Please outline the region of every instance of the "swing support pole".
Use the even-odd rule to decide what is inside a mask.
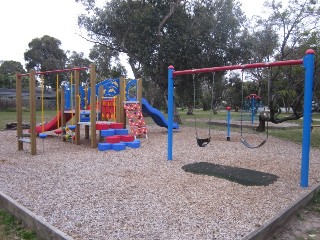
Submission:
[[[312,89],[313,87],[314,65],[314,57],[315,53],[314,50],[307,50],[303,60],[303,66],[305,69],[304,95],[304,103],[303,124],[302,147],[301,173],[301,178],[300,183],[301,187],[308,187],[309,165],[310,148],[311,132],[312,98],[313,93]]]
[[[168,153],[167,160],[172,162],[173,158],[172,150],[173,146],[173,124],[174,106],[173,101],[174,85],[174,81],[173,76],[174,68],[171,64],[168,68]]]

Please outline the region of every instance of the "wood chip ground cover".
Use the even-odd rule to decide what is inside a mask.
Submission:
[[[129,149],[120,152],[110,151],[103,152],[90,148],[89,140],[82,140],[78,147],[69,142],[63,143],[61,138],[53,136],[45,140],[42,153],[42,140],[38,140],[38,155],[30,156],[30,146],[25,144],[25,151],[17,151],[16,131],[0,131],[1,142],[0,147],[0,189],[5,193],[62,231],[76,239],[166,239],[241,239],[276,215],[309,190],[300,187],[301,146],[270,137],[267,143],[261,149],[248,149],[239,142],[240,135],[232,133],[230,142],[225,141],[225,132],[212,131],[212,141],[204,148],[197,147],[193,128],[184,127],[174,134],[173,161],[167,161],[167,130],[156,126],[149,126],[149,139],[141,139],[141,149]],[[185,172],[181,167],[196,162],[205,162],[225,166],[248,169],[278,176],[276,181],[266,186],[247,186],[221,178]],[[310,188],[319,182],[319,149],[310,151]],[[208,131],[199,129],[199,135],[204,136]],[[253,136],[249,141],[255,141]]]

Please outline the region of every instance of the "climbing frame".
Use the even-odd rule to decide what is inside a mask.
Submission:
[[[124,102],[124,107],[130,128],[131,132],[136,137],[134,138],[144,136],[146,139],[147,137],[147,130],[146,123],[145,123],[141,109],[141,107],[138,101],[128,101]]]

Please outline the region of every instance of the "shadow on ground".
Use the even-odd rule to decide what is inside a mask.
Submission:
[[[184,171],[189,172],[196,174],[200,174],[210,176],[226,179],[246,186],[266,186],[273,183],[277,180],[278,176],[271,174],[253,170],[242,168],[227,166],[216,164],[205,162],[198,162],[190,164],[184,165],[182,168]]]

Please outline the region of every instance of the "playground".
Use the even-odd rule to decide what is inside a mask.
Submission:
[[[195,128],[186,125],[179,126],[173,122],[173,97],[172,66],[169,66],[168,121],[160,111],[152,107],[138,92],[133,100],[126,96],[126,91],[120,91],[130,84],[120,80],[116,85],[120,86],[118,100],[108,97],[109,109],[104,111],[95,106],[103,106],[104,95],[110,87],[103,89],[95,84],[95,79],[91,77],[91,90],[85,91],[89,95],[82,95],[75,76],[76,83],[73,91],[72,84],[61,93],[61,109],[71,106],[69,121],[75,121],[68,125],[62,114],[62,110],[57,109],[57,116],[45,123],[43,117],[41,126],[36,127],[35,112],[31,103],[30,120],[30,138],[26,139],[22,127],[21,106],[17,103],[17,131],[0,131],[1,144],[0,153],[0,186],[3,193],[31,211],[42,220],[58,229],[73,239],[157,239],[249,239],[251,233],[262,228],[308,194],[315,188],[319,188],[320,173],[319,166],[319,149],[310,148],[310,143],[305,143],[305,128],[310,135],[311,112],[305,112],[304,117],[303,145],[268,136],[268,142],[263,136],[263,145],[258,134],[252,135],[245,140],[242,131],[232,132],[230,139],[226,140],[226,128],[210,128],[210,138],[203,147],[196,143]],[[107,123],[97,120],[99,113],[114,119]],[[91,99],[89,113],[86,107],[81,107],[81,99],[87,100]],[[117,111],[122,106],[127,118],[127,129],[125,122]],[[207,136],[208,128],[198,128],[197,136]],[[151,119],[146,125],[141,112],[147,112]],[[260,147],[248,147],[244,142],[256,143]],[[61,135],[51,132],[61,127]],[[124,136],[134,136],[127,144]],[[81,122],[81,111],[85,111],[84,116]],[[301,64],[301,60],[289,63]],[[121,127],[113,124],[121,122]],[[31,72],[31,79],[36,74]],[[71,137],[66,137],[68,130]],[[229,115],[230,109],[224,112]],[[218,69],[206,69],[212,71]],[[67,99],[71,99],[69,105]]]

